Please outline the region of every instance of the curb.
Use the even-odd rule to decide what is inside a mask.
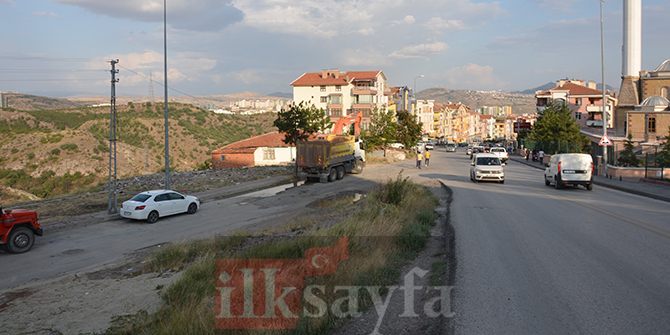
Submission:
[[[665,196],[633,189],[611,184],[612,183],[605,183],[601,182],[594,178],[593,184],[596,185],[613,189],[628,193],[634,194],[667,202],[670,202],[670,197]],[[524,164],[528,166],[533,167],[537,169],[544,169],[541,165],[539,166],[534,163],[528,162],[522,159],[513,159],[510,155],[510,160],[514,160],[516,162]]]

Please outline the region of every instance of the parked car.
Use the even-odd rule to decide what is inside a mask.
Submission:
[[[197,197],[185,195],[169,190],[153,190],[140,193],[122,204],[120,215],[125,218],[140,220],[145,220],[150,223],[154,223],[161,217],[177,214],[184,213],[194,214],[199,208],[200,202]]]
[[[446,152],[456,152],[457,147],[456,143],[448,143],[446,146]]]
[[[477,154],[480,153],[484,153],[485,151],[484,147],[480,146],[474,146],[471,151],[470,156],[472,157]]]
[[[576,186],[581,185],[585,186],[587,190],[592,190],[593,186],[593,170],[594,168],[592,158],[589,154],[573,153],[559,154],[551,156],[549,163],[547,163],[544,175],[545,185],[549,186],[553,183],[556,189],[562,188],[568,185]]]
[[[389,145],[389,146],[397,149],[404,149],[404,145],[401,143],[392,143],[390,144]]]
[[[497,181],[500,183],[504,183],[505,178],[503,168],[504,164],[501,163],[499,158],[495,154],[479,153],[474,155],[471,164],[470,175],[470,179],[475,182],[483,181],[487,180],[492,181]]]
[[[472,153],[473,145],[468,145],[465,153],[467,154],[465,155],[471,155]]]

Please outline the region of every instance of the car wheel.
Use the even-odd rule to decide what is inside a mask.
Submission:
[[[504,184],[504,180],[501,180],[500,183],[503,184]]]
[[[336,168],[331,168],[329,172],[328,178],[328,182],[332,182],[336,180],[337,178],[337,172]]]
[[[188,207],[187,213],[190,214],[195,214],[198,208],[196,204],[195,203],[191,203]]]
[[[587,190],[591,191],[593,188],[593,184],[587,184],[586,187]]]
[[[546,177],[546,174],[544,177],[546,187],[547,186],[551,185],[550,184],[550,183]]]
[[[159,217],[159,213],[157,211],[153,211],[149,213],[146,220],[147,222],[152,224],[158,221]]]
[[[561,181],[559,177],[557,176],[555,176],[555,188],[558,189],[562,188],[563,186]]]
[[[29,229],[24,227],[19,227],[13,229],[10,233],[7,239],[6,249],[11,253],[16,254],[22,253],[26,252],[31,249],[34,243],[34,236],[33,232]]]
[[[355,167],[352,169],[352,173],[357,174],[358,174],[362,173],[363,169],[363,161],[361,160],[357,160],[356,163]]]
[[[343,179],[344,175],[345,175],[345,171],[344,166],[338,166],[336,170],[337,172],[337,179],[339,180]]]

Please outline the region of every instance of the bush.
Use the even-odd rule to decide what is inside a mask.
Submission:
[[[30,159],[31,159],[35,158],[35,154],[31,152],[27,154],[27,158]]]
[[[65,143],[67,144],[62,144],[60,147],[61,149],[70,151],[71,150],[73,151],[78,149],[78,145],[74,143]]]
[[[20,151],[16,148],[13,148],[9,151],[13,154],[15,154],[19,152]]]
[[[53,155],[59,155],[61,151],[60,149],[56,148],[55,148],[49,152]]]

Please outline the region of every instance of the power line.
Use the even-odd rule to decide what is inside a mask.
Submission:
[[[166,86],[160,83],[161,82],[154,81],[145,75],[132,70],[125,67],[121,65],[117,64],[117,66],[142,77],[155,83],[163,87],[165,87]],[[189,97],[193,98],[197,101],[199,101],[200,100],[196,97],[187,93],[178,90],[168,86],[168,89]]]
[[[0,82],[20,82],[41,81],[99,81],[104,79],[70,79],[72,78],[66,79],[61,79],[55,78],[57,79],[0,79]]]
[[[93,60],[85,58],[61,58],[57,57],[37,56],[0,56],[0,59],[9,60],[14,60],[37,61],[50,61],[73,62],[92,62],[90,63],[108,62],[103,60]]]
[[[110,70],[104,69],[0,69],[0,73],[61,73],[66,72],[64,73],[83,72],[105,72]]]

